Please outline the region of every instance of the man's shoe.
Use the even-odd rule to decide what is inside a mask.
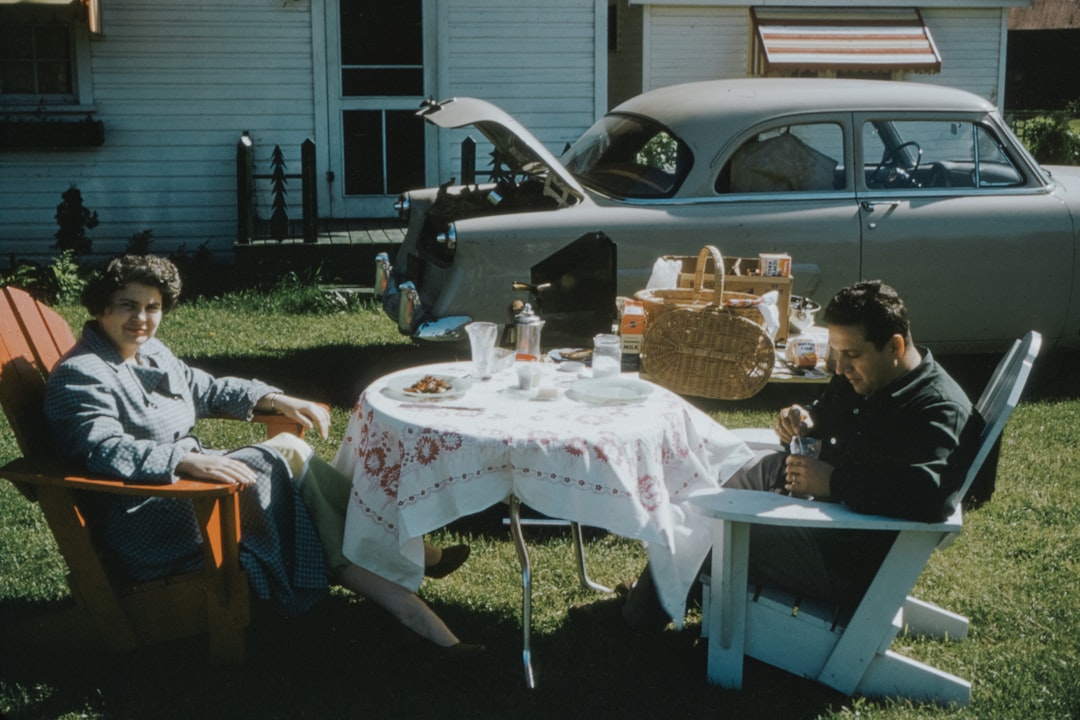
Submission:
[[[440,560],[431,566],[425,567],[424,576],[435,579],[440,579],[445,577],[456,570],[463,565],[470,555],[471,549],[469,545],[461,544],[442,549]]]

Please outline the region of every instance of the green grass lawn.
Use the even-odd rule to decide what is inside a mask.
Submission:
[[[520,580],[518,562],[498,509],[459,521],[434,535],[436,543],[470,542],[474,555],[460,571],[441,581],[426,581],[420,592],[463,638],[488,644],[490,652],[481,658],[452,665],[406,639],[394,621],[370,603],[339,590],[305,617],[285,621],[260,613],[248,634],[249,659],[241,668],[207,668],[205,637],[178,642],[119,657],[69,646],[54,638],[0,647],[0,718],[35,718],[561,718],[1071,718],[1080,716],[1080,386],[1073,374],[1079,359],[1075,353],[1040,358],[1028,397],[1006,429],[993,501],[966,515],[964,531],[950,549],[935,556],[919,581],[917,595],[970,618],[970,638],[957,644],[900,636],[893,649],[973,681],[973,700],[969,709],[945,708],[851,698],[749,660],[743,691],[727,691],[706,686],[704,648],[697,638],[699,615],[692,610],[684,630],[640,635],[626,633],[616,622],[581,623],[568,617],[568,606],[595,596],[578,587],[568,533],[562,529],[526,529],[533,565],[533,648],[538,688],[524,689],[520,658]],[[179,355],[215,373],[256,376],[332,405],[335,433],[341,433],[360,388],[390,369],[456,356],[462,349],[415,347],[399,337],[392,323],[371,307],[311,315],[220,301],[181,306],[165,320],[160,335]],[[70,601],[64,567],[39,510],[0,480],[0,625],[39,615]],[[597,531],[586,534],[591,575],[609,585],[637,574],[646,561],[641,544]],[[728,426],[768,425],[776,408],[794,399],[790,390],[771,387],[749,402],[698,404]],[[248,427],[204,422],[198,430],[211,445],[225,447],[252,439]],[[978,391],[992,362],[979,358],[945,358],[946,365]],[[19,454],[5,421],[0,419],[0,464]],[[341,436],[314,443],[320,455],[330,460]],[[63,309],[73,326],[82,324],[82,308]]]

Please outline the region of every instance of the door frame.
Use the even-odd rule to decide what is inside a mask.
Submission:
[[[319,216],[325,218],[371,218],[392,217],[396,194],[349,197],[344,195],[344,151],[341,133],[343,112],[347,109],[366,109],[362,107],[349,107],[349,101],[341,97],[339,0],[312,0],[312,17],[314,102],[317,165],[321,182],[318,200]],[[387,98],[381,105],[378,99],[355,101],[356,105],[367,105],[372,109],[419,109],[421,99],[437,95],[440,44],[436,30],[445,8],[434,0],[422,0],[423,34],[423,97]],[[425,185],[430,185],[438,166],[436,136],[432,128],[425,127]]]

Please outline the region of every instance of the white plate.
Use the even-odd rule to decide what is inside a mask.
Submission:
[[[388,388],[395,395],[405,399],[416,401],[443,400],[459,398],[464,395],[471,385],[470,381],[466,379],[449,375],[443,375],[431,373],[418,373],[397,378]],[[426,375],[430,375],[434,378],[442,381],[450,387],[447,391],[440,393],[427,393],[408,390]]]
[[[568,397],[585,403],[603,405],[633,404],[642,402],[653,392],[654,386],[649,383],[632,378],[616,378],[584,379],[573,384],[567,392]]]

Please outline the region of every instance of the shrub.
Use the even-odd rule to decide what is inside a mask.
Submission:
[[[1040,163],[1055,164],[1080,165],[1080,135],[1072,131],[1069,124],[1069,112],[1059,111],[1049,115],[1039,116],[1026,121],[1024,125],[1024,140],[1032,154]]]
[[[62,250],[70,250],[77,254],[90,254],[92,247],[92,242],[86,235],[86,230],[95,228],[99,222],[97,212],[88,210],[83,204],[83,199],[77,185],[71,184],[68,190],[62,194],[62,202],[57,206],[55,218],[59,226],[58,230],[55,234],[56,242],[55,248]]]
[[[35,263],[23,262],[17,265],[6,275],[0,274],[0,285],[8,285],[24,289],[50,305],[78,303],[83,288],[86,284],[88,271],[80,265],[72,249],[63,250],[48,266],[42,266]]]

